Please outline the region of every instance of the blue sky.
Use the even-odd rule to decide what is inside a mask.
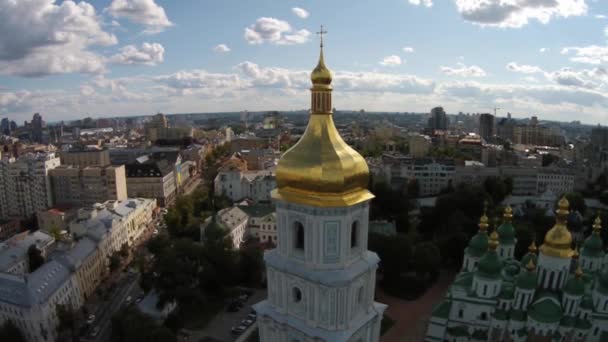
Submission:
[[[518,117],[537,115],[542,118],[606,124],[608,104],[608,4],[603,0],[386,0],[381,1],[345,0],[250,0],[201,1],[197,0],[92,0],[79,2],[44,0],[0,0],[0,115],[22,122],[38,111],[49,121],[84,117],[154,114],[157,110],[168,113],[255,110],[290,110],[308,108],[308,72],[315,66],[318,55],[318,37],[314,34],[323,23],[329,32],[326,38],[326,61],[334,73],[334,102],[338,109],[365,109],[371,111],[428,111],[432,106],[443,105],[448,112],[489,112],[495,106]]]

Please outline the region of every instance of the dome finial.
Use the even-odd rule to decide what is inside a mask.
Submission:
[[[577,264],[577,268],[575,272],[575,276],[580,279],[583,275],[583,270],[581,268],[580,264]]]
[[[503,214],[503,218],[504,222],[511,222],[513,217],[513,211],[511,206],[509,205],[507,205],[504,209]]]
[[[494,251],[495,251],[498,246],[499,243],[498,238],[499,237],[497,232],[496,231],[494,229],[490,235],[489,242],[488,241],[489,250]]]
[[[531,257],[530,259],[526,266],[526,269],[531,272],[535,270],[536,266],[533,259]]]
[[[326,66],[324,61],[323,46],[324,48],[323,37],[327,32],[321,24],[321,29],[317,33],[320,37],[320,54],[318,63],[311,75],[311,80],[313,84],[314,88],[321,89],[331,89],[330,85],[332,81],[332,76],[330,70]]]
[[[484,213],[480,218],[478,226],[480,232],[486,232],[489,226],[488,220],[489,221],[488,217],[486,215],[485,210]]]
[[[537,247],[535,242],[534,239],[528,248],[528,251],[533,254],[536,254],[537,251]]]
[[[599,210],[596,218],[594,222],[592,227],[593,229],[593,233],[595,234],[599,234],[602,228],[601,221],[600,213]]]

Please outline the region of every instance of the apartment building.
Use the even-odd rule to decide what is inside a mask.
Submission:
[[[158,162],[138,164],[126,164],[127,188],[127,193],[130,198],[155,198],[160,206],[168,206],[175,200],[177,192],[176,178],[172,166]]]
[[[118,166],[106,165],[108,166],[89,166],[81,167],[69,165],[62,165],[50,171],[49,174],[51,180],[53,196],[55,205],[63,205],[86,206],[111,200],[123,200],[127,198],[127,189],[126,174],[124,165]]]
[[[260,201],[265,202],[270,201],[270,193],[276,186],[276,182],[274,170],[260,170],[252,171],[248,170],[247,161],[239,155],[235,154],[218,170],[218,174],[214,180],[214,186],[215,194],[219,195],[222,194],[234,201],[239,201],[243,199],[250,199],[256,202]]]
[[[235,206],[223,209],[218,212],[215,217],[215,224],[227,230],[235,248],[239,248],[248,238],[256,238],[262,243],[271,243],[275,245],[278,243],[277,232],[277,222],[275,210],[273,206],[264,204],[258,204],[250,206]],[[201,226],[201,240],[204,241],[204,234],[205,230],[212,222],[211,216]]]
[[[110,165],[110,157],[108,149],[93,149],[77,148],[64,151],[60,151],[59,154],[61,161],[61,165],[70,165],[82,167],[91,166],[103,166]]]
[[[454,161],[449,159],[415,158],[398,154],[384,154],[382,157],[383,162],[384,176],[387,182],[395,189],[400,189],[407,185],[410,181],[417,180],[419,187],[419,196],[430,196],[439,194],[444,189],[448,186],[453,179],[455,172],[455,166]]]
[[[52,191],[51,184],[49,177],[49,171],[60,165],[60,159],[53,153],[29,153],[17,159],[11,158],[0,160],[0,189],[4,190],[0,192],[0,219],[7,219],[11,217],[26,218],[53,205]]]
[[[35,245],[37,249],[41,251],[42,256],[45,257],[55,248],[55,239],[49,234],[39,231],[32,232],[26,231],[13,236],[0,244],[0,272],[9,273],[17,275],[22,275],[30,272],[29,265],[28,250],[30,246]]]

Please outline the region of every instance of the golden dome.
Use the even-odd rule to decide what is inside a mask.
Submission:
[[[498,239],[499,235],[497,233],[495,229],[490,235],[489,242],[488,241],[489,250],[495,251],[499,243]]]
[[[311,80],[314,87],[331,88],[332,76],[331,72],[326,66],[324,62],[323,47],[322,45],[321,48],[318,64],[313,70],[311,74]]]
[[[345,143],[335,127],[331,110],[325,101],[323,106],[318,106],[311,111],[307,128],[300,140],[281,157],[276,170],[277,189],[273,190],[272,197],[279,200],[320,207],[335,207],[348,206],[372,199],[374,197],[367,189],[369,178],[369,170],[365,159],[357,152]],[[314,103],[320,103],[321,96],[331,96],[331,73],[324,64],[322,45],[319,63],[312,73],[311,78],[313,82],[312,94]]]
[[[545,236],[544,242],[540,249],[543,254],[560,258],[571,258],[574,253],[571,247],[572,243],[572,236],[568,229],[566,224],[569,211],[569,201],[564,197],[558,202],[558,209],[556,212],[556,222],[552,229],[549,230]]]

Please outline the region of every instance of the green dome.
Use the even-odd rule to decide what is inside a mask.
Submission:
[[[585,241],[583,245],[582,254],[583,256],[592,257],[602,257],[603,251],[603,243],[601,237],[597,233],[592,233]]]
[[[585,330],[587,330],[591,329],[592,325],[590,321],[584,319],[578,318],[575,325],[576,329]]]
[[[572,327],[574,326],[576,321],[575,318],[574,318],[570,316],[566,316],[562,318],[560,322],[560,326],[565,327]]]
[[[501,293],[500,291],[498,298],[506,300],[510,300],[514,298],[514,289],[512,284],[507,282],[506,282],[502,284],[501,289]]]
[[[515,230],[511,222],[504,222],[498,227],[497,231],[499,235],[499,240],[500,244],[514,244],[515,242]]]
[[[525,267],[530,261],[531,259],[536,265],[537,261],[537,255],[534,253],[527,252],[522,258],[520,263],[522,267]]]
[[[470,241],[468,247],[466,251],[468,255],[476,257],[480,257],[487,251],[488,247],[488,236],[486,232],[479,231]]]
[[[563,314],[559,298],[553,294],[545,292],[539,296],[539,299],[534,302],[531,307],[528,311],[528,315],[533,319],[538,322],[545,323],[556,323],[560,321],[563,315]]]
[[[531,271],[523,269],[517,278],[516,285],[518,288],[527,289],[535,289],[537,284],[537,274],[535,270]]]
[[[500,277],[500,273],[503,265],[501,260],[495,251],[489,249],[482,257],[479,261],[477,267],[477,274],[489,278],[495,278]]]
[[[575,276],[576,277],[571,277],[566,284],[564,288],[564,293],[565,293],[576,296],[582,296],[584,293],[585,289],[585,285],[583,279],[579,277]]]
[[[600,292],[604,294],[608,294],[608,268],[606,268],[600,273],[599,277],[598,281],[599,281],[598,287],[597,287]]]

